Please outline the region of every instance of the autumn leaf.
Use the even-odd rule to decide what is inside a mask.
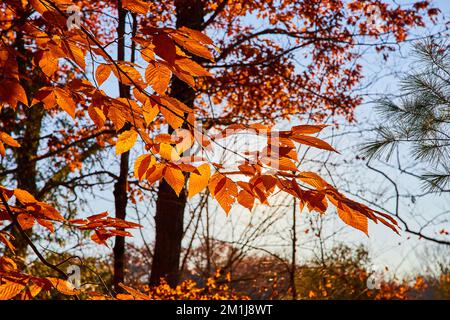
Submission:
[[[2,80],[2,84],[0,87],[0,100],[8,103],[12,108],[16,109],[18,103],[20,102],[24,104],[24,105],[28,105],[28,101],[26,93],[22,86],[18,82],[10,80]]]
[[[25,284],[20,283],[6,280],[5,281],[4,283],[0,285],[0,300],[8,300],[13,298],[19,294],[25,287]]]
[[[45,52],[44,50],[42,57],[39,62],[39,65],[42,71],[43,72],[49,77],[51,77],[58,69],[58,57],[54,55],[52,51],[50,50],[46,50]]]
[[[179,107],[181,105],[177,104],[174,103],[177,103],[173,100],[165,97],[160,100],[162,106],[160,106],[160,110],[168,124],[174,129],[178,129],[179,128],[183,125],[184,121],[185,113],[186,111]]]
[[[65,295],[75,295],[80,293],[80,290],[77,290],[69,281],[61,279],[51,277],[45,278],[50,281],[54,288],[61,293]]]
[[[66,91],[56,87],[54,91],[56,99],[56,103],[73,118],[75,118],[75,115],[76,105],[70,94]]]
[[[98,86],[101,86],[109,77],[111,73],[111,66],[107,64],[101,64],[97,67],[95,75]]]
[[[211,76],[211,74],[205,69],[200,65],[192,60],[190,59],[185,58],[181,59],[177,59],[175,62],[176,64],[179,68],[193,76]]]
[[[159,155],[164,159],[170,161],[177,161],[181,158],[180,157],[178,153],[175,148],[173,148],[170,144],[166,143],[161,143],[159,146]]]
[[[196,41],[201,42],[208,45],[213,45],[214,41],[205,34],[200,31],[183,26],[184,27],[179,28],[179,31],[185,33],[191,38]]]
[[[302,144],[325,150],[337,152],[333,147],[326,142],[318,138],[310,136],[302,135],[294,135],[290,138],[295,141],[301,144]]]
[[[200,174],[197,174],[193,173],[190,175],[188,189],[188,198],[190,199],[200,192],[204,190],[208,185],[209,183],[209,179],[211,175],[211,169],[209,164],[202,164],[197,168]]]
[[[6,154],[6,150],[3,143],[0,141],[0,155],[4,157]]]
[[[159,113],[159,109],[157,105],[152,103],[150,100],[151,99],[148,99],[145,104],[143,108],[143,114],[144,120],[147,126],[154,120]]]
[[[152,62],[148,64],[145,73],[145,77],[147,82],[156,92],[163,95],[166,91],[170,82],[171,77],[172,73],[168,67],[163,64],[159,62]]]
[[[156,160],[153,155],[146,154],[139,156],[136,160],[134,166],[134,176],[140,180],[141,181],[145,175],[145,174],[151,165],[152,166],[155,164]]]
[[[99,128],[103,127],[104,124],[106,120],[106,118],[102,110],[92,105],[91,104],[88,108],[88,113],[90,117],[97,127]]]
[[[211,177],[210,182],[208,187],[212,196],[216,199],[219,204],[224,210],[228,214],[232,206],[235,201],[238,194],[238,190],[236,184],[230,179],[219,173],[216,173]]]
[[[24,213],[22,213],[17,216],[17,219],[19,223],[23,230],[31,229],[33,226],[35,222],[35,220],[34,216]]]
[[[313,134],[321,132],[327,125],[321,124],[317,125],[300,125],[292,127],[291,130],[295,134]]]
[[[174,43],[172,39],[166,34],[157,34],[153,36],[153,38],[152,42],[154,46],[154,53],[163,59],[170,64],[173,64],[176,58],[176,48]]]
[[[14,139],[11,136],[4,132],[0,132],[0,141],[1,141],[6,144],[12,147],[20,147],[20,144]]]
[[[242,190],[240,191],[239,192],[238,197],[237,199],[239,204],[245,207],[251,211],[254,205],[255,197],[250,193],[246,190]]]
[[[2,231],[0,231],[0,242],[2,243],[9,249],[14,253],[15,252],[15,248],[14,246],[7,237],[7,234],[11,239],[12,237],[9,233]]]
[[[136,142],[138,137],[138,133],[134,130],[127,130],[120,134],[117,141],[116,146],[116,154],[119,155],[123,153],[127,152],[134,146]]]
[[[148,12],[149,4],[144,1],[138,0],[122,0],[122,4],[124,8],[126,8],[131,11],[135,13],[145,14]]]
[[[118,298],[124,300],[147,300],[151,300],[149,296],[144,294],[137,290],[125,285],[121,283],[120,282],[120,287],[130,294],[129,296],[122,294],[119,295]]]
[[[172,188],[179,197],[180,193],[184,186],[185,181],[185,177],[183,173],[180,169],[174,167],[168,166],[165,169],[164,174],[164,178],[167,182]]]
[[[34,198],[35,197],[28,192],[28,191],[20,189],[15,189],[14,192],[15,197],[23,204],[25,204],[36,203],[38,201]]]
[[[368,235],[368,218],[362,214],[358,212],[352,210],[348,208],[338,208],[337,211],[338,211],[338,215],[341,219],[344,222],[348,225],[353,227],[363,232],[367,235]]]

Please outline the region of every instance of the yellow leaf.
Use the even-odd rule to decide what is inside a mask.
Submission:
[[[155,119],[159,112],[159,109],[156,104],[154,104],[148,99],[145,104],[143,108],[143,112],[144,120],[147,126]]]
[[[185,181],[185,177],[182,171],[178,169],[173,167],[167,166],[164,173],[164,178],[167,182],[172,188],[179,197],[179,195],[184,186]]]
[[[7,280],[6,279],[4,284],[0,285],[0,300],[8,300],[13,298],[21,292],[25,287],[25,285],[21,283],[12,282]]]
[[[161,63],[154,62],[149,63],[145,73],[145,77],[147,82],[156,92],[163,95],[166,91],[170,82],[171,77],[172,73],[168,67]]]
[[[134,130],[130,130],[122,132],[118,138],[116,145],[116,154],[118,155],[124,153],[128,151],[134,146],[136,142],[138,137],[138,133]]]
[[[162,158],[167,160],[170,161],[177,161],[181,158],[180,157],[176,150],[169,144],[165,143],[161,143],[159,146],[159,153]]]
[[[177,151],[180,155],[187,150],[189,150],[193,145],[195,141],[194,138],[189,130],[183,129],[178,129],[174,131],[174,133],[177,142],[175,147]]]
[[[189,200],[190,199],[197,194],[207,187],[209,183],[209,179],[211,175],[211,170],[209,165],[207,164],[201,164],[197,169],[200,173],[200,175],[196,174],[197,173],[192,173],[189,179],[188,196]]]

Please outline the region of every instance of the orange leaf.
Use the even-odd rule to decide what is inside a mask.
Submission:
[[[327,127],[327,125],[321,124],[319,125],[300,125],[292,127],[291,130],[296,134],[312,134],[320,132],[326,127]]]
[[[236,199],[238,192],[236,184],[230,179],[219,173],[217,173],[212,176],[208,187],[210,191],[212,196],[217,200],[220,205],[225,211],[228,214],[232,206]]]
[[[145,73],[145,77],[147,82],[156,92],[163,95],[166,91],[170,82],[171,77],[172,73],[168,67],[161,63],[156,62],[152,62],[148,64]]]
[[[177,161],[181,158],[180,157],[175,148],[174,148],[169,144],[165,143],[161,143],[159,146],[159,153],[162,158],[169,161]]]
[[[109,77],[111,73],[111,66],[107,64],[101,64],[97,67],[96,71],[95,76],[98,86],[101,86]]]
[[[0,140],[4,142],[6,144],[12,147],[20,147],[20,144],[14,139],[11,136],[4,132],[0,132]]]
[[[2,84],[0,87],[0,100],[5,102],[9,104],[14,110],[19,102],[22,102],[24,105],[28,105],[28,102],[26,93],[22,86],[18,82],[10,80],[2,80]]]
[[[188,51],[200,57],[202,57],[211,61],[214,61],[214,58],[209,49],[197,41],[192,40],[189,38],[181,34],[177,34],[175,33],[171,35],[177,44],[181,46]]]
[[[25,190],[19,189],[15,189],[14,192],[14,194],[19,201],[23,204],[35,203],[38,201],[34,198],[35,197]]]
[[[150,298],[149,296],[142,293],[137,290],[136,290],[121,283],[119,285],[133,297],[131,298],[133,298],[137,300],[150,300]],[[125,298],[126,295],[120,295],[124,298]]]
[[[156,104],[154,104],[148,99],[144,105],[143,108],[143,112],[144,120],[147,126],[155,119],[159,112],[159,109]]]
[[[19,223],[23,230],[31,229],[33,226],[35,222],[35,220],[34,216],[24,213],[22,213],[17,216],[17,219]]]
[[[364,215],[356,211],[352,210],[349,208],[337,208],[338,214],[342,221],[351,226],[363,232],[367,235],[368,235],[368,218]]]
[[[254,205],[255,197],[247,191],[245,190],[241,190],[238,195],[238,203],[247,208],[251,211]]]
[[[10,238],[12,237],[9,233],[3,232],[0,231],[0,242],[1,242],[7,246],[13,253],[15,252],[15,248],[12,244],[7,238],[6,236],[7,234]]]
[[[124,153],[128,151],[134,146],[136,142],[138,137],[138,133],[134,130],[127,130],[129,131],[125,131],[119,135],[116,145],[116,154],[118,155]]]
[[[6,151],[3,143],[0,141],[0,155],[4,157],[6,155]]]
[[[213,41],[205,34],[200,31],[188,28],[184,26],[179,29],[179,31],[180,31],[187,34],[189,37],[197,41],[202,42],[206,44],[212,45],[213,43]]]
[[[209,164],[202,164],[196,169],[198,170],[200,174],[192,173],[189,179],[188,196],[189,200],[190,199],[197,194],[207,187],[209,183],[209,179],[211,175],[211,170]]]
[[[75,118],[75,113],[76,105],[71,96],[68,92],[59,88],[55,88],[54,92],[56,97],[56,103],[73,118]]]
[[[134,166],[134,176],[140,180],[141,181],[149,167],[153,165],[156,161],[154,157],[153,156],[148,154],[146,154],[139,156],[136,160]]]
[[[61,279],[51,277],[45,278],[50,281],[55,289],[56,289],[61,293],[67,295],[75,295],[79,293],[80,293],[80,291],[74,288],[72,284],[69,281]]]
[[[122,0],[122,4],[124,8],[126,8],[131,11],[136,13],[145,14],[148,12],[149,4],[143,1],[139,0]]]
[[[12,282],[12,281],[5,280],[5,284],[0,285],[0,300],[8,300],[13,298],[17,295],[25,288],[25,284],[21,283]]]
[[[91,104],[88,108],[88,113],[90,117],[98,128],[101,128],[104,124],[106,120],[106,118],[103,112],[100,108],[95,107],[92,105]]]
[[[176,168],[169,166],[167,166],[164,173],[164,178],[167,182],[172,188],[178,196],[183,188],[185,183],[185,177],[182,171]]]
[[[211,74],[205,69],[202,66],[190,59],[184,58],[180,59],[177,59],[175,63],[179,68],[188,73],[194,76],[211,76]]]
[[[333,147],[326,142],[318,138],[310,136],[300,135],[295,135],[291,137],[292,139],[293,140],[299,143],[321,149],[338,152],[333,148]]]

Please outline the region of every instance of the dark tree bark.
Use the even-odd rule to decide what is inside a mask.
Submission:
[[[37,155],[39,145],[42,122],[44,117],[44,109],[40,106],[35,106],[30,108],[21,104],[20,108],[23,108],[26,117],[23,124],[24,129],[21,144],[21,148],[14,150],[16,159],[17,168],[15,176],[17,183],[17,188],[26,190],[35,197],[38,193],[37,182],[37,163],[33,160]],[[16,37],[14,46],[21,55],[17,56],[18,71],[21,84],[25,91],[29,100],[32,95],[38,90],[42,82],[38,75],[34,73],[30,80],[28,77],[31,66],[31,56],[27,51],[22,35],[19,32]],[[17,228],[13,228],[12,233],[14,239],[12,242],[16,249],[16,256],[23,258],[26,257],[28,245],[21,235]],[[32,234],[32,228],[25,231],[30,238]],[[24,16],[29,16],[24,11]]]
[[[185,206],[187,201],[184,189],[178,197],[169,185],[164,180],[160,182],[156,206],[155,224],[156,226],[156,235],[153,260],[150,281],[150,285],[156,285],[160,283],[161,278],[165,278],[170,286],[176,286],[180,278],[179,269],[182,239],[183,237],[183,223]],[[175,0],[177,24],[177,29],[184,26],[192,29],[201,30],[203,24],[204,14],[203,1],[199,0]],[[171,87],[171,96],[183,102],[189,107],[193,108],[195,97],[195,91],[185,83],[177,79],[173,79]]]
[[[129,152],[124,152],[120,158],[120,170],[118,179],[115,184],[113,193],[115,200],[115,217],[121,219],[125,219],[128,200],[128,183],[129,161]],[[119,284],[124,282],[125,266],[125,238],[121,236],[116,236],[113,251],[114,260],[113,265],[114,270],[113,275],[113,287],[117,294],[124,291],[119,285]],[[117,30],[118,38],[118,61],[125,61],[125,37],[126,19],[127,11],[122,6],[122,1],[118,0],[118,26]],[[119,82],[119,89],[120,97],[125,98],[130,98],[130,87]],[[133,25],[133,33],[135,33],[136,23],[134,18]],[[134,47],[132,47],[132,60],[134,60]]]

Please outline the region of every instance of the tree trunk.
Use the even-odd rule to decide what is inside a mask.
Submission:
[[[128,183],[129,161],[129,152],[124,152],[120,158],[120,170],[118,179],[114,185],[115,211],[115,217],[121,219],[125,219],[128,200]],[[113,275],[113,287],[116,293],[123,292],[123,289],[118,285],[124,282],[125,264],[125,238],[121,236],[116,236],[113,251],[114,260],[113,265],[114,270]],[[118,26],[117,30],[118,38],[118,61],[125,61],[125,32],[127,11],[122,6],[122,1],[118,0]],[[119,93],[121,98],[130,98],[130,87],[119,82]],[[135,28],[135,22],[134,20],[133,32]],[[134,57],[133,47],[132,49],[132,56]]]
[[[44,117],[44,108],[37,106],[30,108],[21,104],[26,117],[23,126],[25,129],[21,143],[21,148],[15,149],[15,154],[17,167],[16,174],[17,188],[24,189],[34,196],[37,196],[37,174],[36,161],[32,161],[37,155],[39,146],[42,122]],[[21,84],[25,90],[29,100],[35,91],[38,90],[42,82],[38,76],[28,79],[28,70],[31,65],[31,56],[27,51],[21,34],[18,32],[15,42],[15,46],[20,54],[17,56],[18,70]],[[12,242],[16,249],[16,256],[25,259],[28,245],[19,232],[18,228],[12,228],[12,234],[14,238]],[[31,238],[32,232],[32,228],[25,231]]]
[[[178,284],[180,276],[179,264],[180,262],[181,246],[183,235],[183,224],[184,212],[187,199],[184,190],[181,192],[179,197],[163,179],[159,186],[155,215],[156,235],[150,281],[150,285],[159,285],[161,278],[165,278],[170,286],[174,287]],[[203,4],[201,0],[175,0],[177,23],[177,29],[184,26],[193,29],[200,30],[203,23],[204,13]],[[177,79],[173,79],[171,87],[171,96],[183,102],[189,107],[193,108],[195,97],[195,91],[185,83]]]

